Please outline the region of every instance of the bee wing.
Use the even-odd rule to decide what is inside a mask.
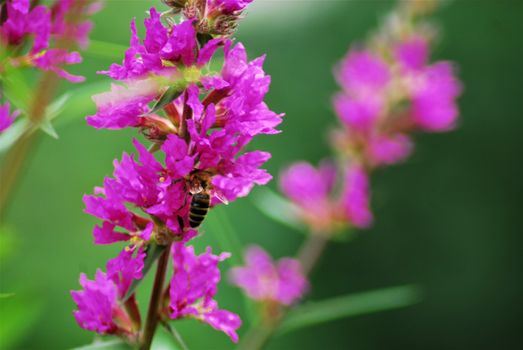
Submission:
[[[229,202],[225,196],[221,191],[215,189],[214,188],[212,192],[214,196],[224,204],[227,205],[229,204]]]

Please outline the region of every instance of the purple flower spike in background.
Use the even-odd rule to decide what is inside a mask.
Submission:
[[[334,149],[339,183],[335,186],[338,193],[326,193],[317,172],[301,163],[291,165],[283,174],[281,183],[282,191],[299,209],[297,217],[309,226],[312,231],[324,235],[337,234],[347,227],[368,228],[372,224],[373,216],[370,206],[370,176],[378,168],[392,165],[406,160],[413,153],[414,145],[412,134],[417,131],[442,132],[450,130],[456,126],[458,115],[456,100],[462,89],[451,62],[430,63],[430,52],[434,31],[431,26],[416,17],[428,9],[413,1],[404,1],[396,11],[384,22],[384,26],[366,43],[359,43],[350,48],[344,59],[336,67],[333,73],[342,90],[333,97],[333,109],[340,120],[340,127],[332,131],[330,140]]]
[[[269,255],[260,247],[254,246],[247,249],[245,255],[246,266],[233,268],[230,272],[230,279],[233,284],[243,289],[248,296],[255,300],[265,302],[275,302],[284,305],[290,305],[303,296],[308,287],[308,283],[301,270],[300,263],[296,259],[284,258],[274,263]]]

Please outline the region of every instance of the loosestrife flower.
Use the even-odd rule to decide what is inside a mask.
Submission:
[[[248,296],[255,300],[267,302],[274,302],[284,305],[290,305],[300,298],[306,291],[308,287],[308,283],[301,270],[300,264],[298,260],[290,258],[284,258],[275,263],[267,253],[261,248],[257,246],[253,246],[247,249],[245,256],[246,266],[233,268],[230,272],[230,278],[232,283],[243,289]]]
[[[369,176],[375,168],[394,164],[403,161],[412,153],[413,145],[410,134],[417,131],[440,132],[451,130],[457,123],[458,111],[456,100],[461,91],[461,84],[455,76],[453,64],[449,62],[430,62],[430,45],[435,33],[426,21],[420,20],[417,16],[428,13],[433,7],[421,6],[416,1],[405,1],[398,10],[390,15],[382,29],[366,44],[359,44],[350,50],[333,72],[342,90],[333,97],[333,106],[342,126],[332,132],[332,143],[337,154],[338,170],[332,169],[326,172],[324,165],[317,169],[306,163],[297,163],[282,173],[281,190],[295,205],[297,215],[317,233],[329,234],[334,233],[348,224],[360,228],[367,228],[372,222]]]
[[[3,65],[22,66],[32,66],[45,71],[52,71],[61,77],[73,82],[83,82],[84,77],[73,75],[64,70],[61,66],[81,63],[81,55],[75,51],[70,52],[62,47],[66,45],[75,44],[82,48],[86,47],[88,40],[87,36],[92,27],[92,23],[86,19],[100,9],[100,3],[89,0],[74,1],[70,0],[57,0],[49,8],[43,5],[39,5],[32,7],[29,0],[7,0],[1,7],[1,14],[3,19],[0,23],[0,47],[7,52],[7,57],[2,57]],[[24,42],[32,39],[32,45],[27,52],[21,52]]]
[[[218,304],[214,299],[221,276],[218,263],[229,257],[230,253],[223,253],[218,256],[212,254],[210,246],[202,255],[195,255],[193,246],[186,246],[182,243],[173,244],[172,251],[174,273],[170,282],[169,293],[170,298],[169,305],[169,318],[174,319],[189,317],[197,319],[228,335],[234,342],[238,341],[237,329],[242,325],[239,316],[226,310],[218,309]]]
[[[2,105],[0,103],[0,132],[2,132],[6,130],[11,126],[15,119],[20,113],[18,110],[11,113],[10,112],[10,105],[7,101],[6,103]]]
[[[79,291],[72,291],[71,294],[78,308],[74,314],[77,321],[82,328],[102,334],[117,334],[129,338],[132,334],[132,321],[123,305],[123,298],[133,280],[142,278],[142,272],[145,254],[142,249],[133,248],[124,250],[118,256],[107,263],[107,274],[98,269],[94,280],[88,280],[85,274],[80,275],[80,283],[83,289]]]
[[[103,221],[92,230],[96,244],[126,243],[123,253],[136,250],[147,257],[152,246],[171,247],[164,251],[172,255],[173,273],[168,291],[164,293],[158,317],[165,319],[195,318],[223,332],[236,342],[241,321],[238,315],[219,308],[214,298],[220,278],[218,263],[229,257],[229,253],[214,255],[209,247],[202,255],[196,255],[190,242],[198,233],[197,228],[209,206],[227,203],[248,195],[254,186],[266,184],[273,177],[260,167],[272,156],[262,151],[243,151],[254,137],[261,134],[275,134],[283,116],[270,110],[264,101],[271,80],[263,70],[264,56],[248,61],[245,47],[240,43],[234,44],[228,37],[232,32],[203,31],[199,19],[219,18],[218,13],[238,18],[241,12],[250,1],[165,1],[179,10],[161,14],[153,7],[144,22],[145,36],[142,41],[138,36],[135,20],[131,22],[131,41],[121,64],[112,64],[108,70],[98,72],[116,80],[110,91],[92,96],[97,108],[96,113],[86,118],[88,124],[99,129],[137,128],[153,145],[149,150],[135,138],[136,155],[124,153],[120,160],[115,160],[113,176],[105,179],[102,187],[95,188],[94,194],[84,196],[85,211]],[[104,318],[112,310],[112,323],[104,321],[113,334],[126,336],[128,329],[121,326],[114,310],[136,292],[128,286],[141,277],[142,265],[119,260],[107,265],[107,274],[100,273],[100,284],[105,286],[107,278],[116,284],[117,297],[108,292]],[[81,327],[101,333],[108,333],[99,327],[91,327],[90,317],[102,312],[88,302],[77,302],[79,314],[88,316],[77,319]],[[223,65],[218,72],[211,71],[209,63],[223,51]],[[194,17],[188,7],[196,4],[207,10]],[[204,197],[203,202],[193,203],[197,194]],[[172,17],[180,13],[185,17],[178,21]],[[91,287],[82,278],[84,288]],[[120,271],[115,280],[113,270]]]

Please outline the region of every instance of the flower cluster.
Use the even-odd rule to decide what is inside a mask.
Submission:
[[[304,294],[308,287],[308,283],[301,270],[301,265],[296,259],[288,258],[283,258],[275,264],[267,253],[261,247],[253,246],[246,250],[245,256],[246,266],[233,268],[230,272],[230,278],[232,283],[243,289],[248,296],[255,300],[266,302],[273,302],[284,305],[290,305],[300,298]]]
[[[33,66],[45,71],[53,71],[61,77],[73,82],[82,82],[84,77],[73,75],[64,70],[61,66],[75,64],[81,62],[81,55],[75,51],[70,52],[65,47],[75,45],[85,48],[92,25],[86,18],[99,10],[101,6],[101,2],[89,0],[57,0],[49,7],[42,5],[32,6],[30,0],[8,0],[1,5],[0,19],[0,46],[7,56],[0,57],[4,66],[8,64],[15,66]],[[27,52],[23,52],[24,44],[32,38],[32,44]]]
[[[214,298],[220,278],[218,266],[229,254],[213,255],[210,249],[197,256],[189,241],[198,234],[197,227],[210,207],[246,196],[255,185],[264,185],[273,177],[260,167],[270,158],[270,153],[259,151],[242,152],[246,145],[258,134],[275,134],[283,116],[270,110],[264,101],[271,81],[262,68],[264,56],[249,61],[244,46],[220,35],[202,40],[197,22],[190,16],[176,22],[173,12],[161,14],[152,7],[145,22],[145,38],[140,40],[135,22],[131,22],[131,39],[122,64],[112,64],[108,70],[100,72],[117,81],[110,91],[93,96],[97,109],[96,113],[86,118],[88,124],[96,128],[116,129],[137,128],[153,145],[148,149],[137,140],[133,141],[137,155],[123,153],[121,160],[115,160],[113,177],[105,178],[103,187],[96,188],[94,194],[84,196],[86,212],[101,219],[102,223],[93,229],[96,244],[126,242],[127,250],[143,250],[147,253],[152,246],[171,246],[173,274],[168,293],[164,293],[160,318],[195,318],[230,336],[233,341],[237,341],[236,329],[242,324],[237,315],[219,308]],[[77,318],[82,327],[99,333],[126,334],[114,318],[126,312],[112,312],[114,323],[89,323],[91,315],[102,315],[89,302],[95,288],[97,293],[106,292],[112,309],[130,300],[124,293],[115,298],[113,288],[96,288],[92,285],[108,285],[107,279],[100,271],[94,284],[82,277],[83,294],[84,300],[74,297],[78,307],[77,314],[86,315],[87,321]],[[209,1],[206,5],[228,11],[240,5],[243,10],[248,1]],[[212,60],[223,51],[223,66],[217,72],[212,70]],[[138,279],[141,266],[136,264],[133,276]],[[194,202],[197,194],[200,202]]]
[[[239,316],[226,310],[220,310],[214,297],[217,291],[216,285],[220,280],[221,276],[218,263],[229,257],[229,253],[223,253],[219,256],[213,255],[209,246],[205,252],[199,256],[195,255],[193,246],[186,246],[182,243],[175,243],[172,248],[172,253],[174,269],[174,273],[170,283],[169,292],[170,297],[168,314],[171,319],[177,319],[185,317],[192,317],[208,324],[214,328],[227,334],[235,342],[239,341],[236,331],[242,324]]]
[[[126,337],[131,337],[133,330],[132,320],[125,308],[122,301],[130,286],[133,280],[141,279],[144,262],[145,252],[140,248],[132,247],[121,252],[118,257],[108,261],[107,266],[107,274],[98,269],[94,280],[88,280],[85,274],[80,275],[80,283],[84,290],[71,292],[72,297],[78,308],[74,315],[79,325],[83,328],[103,334],[117,334]]]
[[[360,44],[351,49],[335,70],[335,76],[342,89],[333,99],[333,107],[343,127],[332,132],[333,145],[338,154],[340,176],[336,176],[336,171],[332,166],[321,166],[318,170],[306,163],[294,164],[282,174],[281,189],[295,204],[297,214],[316,232],[331,233],[348,223],[356,227],[365,228],[372,224],[372,214],[369,208],[369,174],[377,167],[398,163],[409,156],[413,147],[410,134],[416,131],[439,132],[448,131],[456,125],[458,110],[455,101],[461,91],[461,86],[454,74],[451,62],[429,62],[430,45],[434,32],[430,25],[417,17],[434,9],[418,6],[417,1],[405,1],[396,12],[390,15],[383,28],[365,45]],[[334,197],[335,176],[342,195]]]

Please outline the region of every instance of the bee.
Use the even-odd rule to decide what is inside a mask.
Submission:
[[[228,202],[220,192],[213,188],[211,183],[212,177],[210,173],[203,171],[198,171],[191,175],[189,181],[189,191],[192,195],[189,212],[189,223],[191,228],[198,228],[205,218],[211,206],[211,200],[214,195],[221,201],[226,204],[228,204]]]

